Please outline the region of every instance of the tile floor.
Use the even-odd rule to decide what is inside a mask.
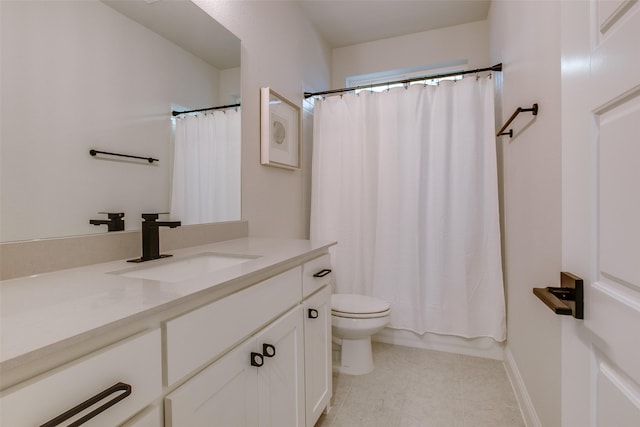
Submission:
[[[334,374],[332,406],[331,411],[319,419],[316,427],[467,427],[525,427],[524,422],[502,362],[488,359],[378,343],[373,343],[375,370],[370,374],[359,376],[340,375]]]

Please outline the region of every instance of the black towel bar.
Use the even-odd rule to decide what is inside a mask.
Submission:
[[[95,156],[98,154],[103,154],[107,155],[123,157],[130,158],[146,160],[150,163],[152,163],[155,161],[159,161],[159,159],[157,159],[150,157],[146,157],[131,155],[116,153],[96,150],[91,148],[89,152],[91,156]]]
[[[503,132],[517,116],[520,112],[531,112],[535,116],[537,115],[539,110],[538,108],[538,104],[534,103],[531,108],[518,107],[512,115],[496,134],[496,136],[507,135],[513,138],[513,129],[511,129],[507,132]]]

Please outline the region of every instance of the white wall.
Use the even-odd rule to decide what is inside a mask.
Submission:
[[[502,167],[505,273],[507,291],[508,321],[507,360],[523,382],[519,386],[526,388],[530,402],[524,402],[529,425],[560,426],[561,320],[531,293],[533,287],[558,286],[561,263],[561,213],[560,76],[560,2],[520,1],[493,0],[489,16],[491,36],[491,63],[503,62],[502,115],[503,123],[518,106],[529,107],[536,101],[541,110],[534,121],[531,113],[523,113],[513,122],[514,138],[501,137],[499,145],[502,157]]]
[[[488,21],[481,21],[401,36],[334,49],[332,57],[333,61],[331,83],[333,88],[345,87],[345,79],[350,76],[443,63],[456,60],[468,60],[468,68],[473,69],[494,65],[487,63],[489,54],[489,38]]]
[[[172,103],[195,108],[217,104],[220,71],[98,1],[12,2],[2,1],[2,188],[1,241],[9,241],[104,232],[107,228],[90,225],[89,218],[106,218],[97,211],[125,212],[127,229],[139,229],[141,211],[162,212],[169,209],[172,156],[173,152],[170,113]],[[130,163],[96,159],[89,156],[89,148],[154,157],[161,161],[152,165],[137,161]]]
[[[304,90],[323,90],[329,87],[330,61],[330,50],[317,34],[298,6],[292,2],[275,1],[195,0],[201,7],[242,41],[242,129],[243,149],[242,180],[242,204],[243,218],[249,221],[249,234],[253,236],[308,237],[308,207],[310,202],[309,187],[311,138],[303,138],[303,162],[301,171],[290,171],[260,165],[259,93],[261,87],[268,86],[302,108]]]

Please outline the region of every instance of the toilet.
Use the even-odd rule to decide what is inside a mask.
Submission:
[[[331,302],[332,335],[341,341],[341,360],[338,372],[351,375],[360,375],[370,373],[374,368],[371,345],[371,336],[380,331],[389,323],[391,310],[389,302],[381,299],[362,295],[350,294],[333,294]]]

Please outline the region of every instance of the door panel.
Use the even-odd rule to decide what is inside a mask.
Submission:
[[[304,427],[304,360],[302,307],[298,306],[276,321],[255,337],[257,344],[254,350],[263,353],[263,344],[269,344],[275,347],[275,355],[271,357],[264,357],[264,365],[258,369],[258,425],[262,427]]]
[[[617,369],[605,359],[601,357],[596,360],[597,372],[598,370],[596,381],[598,385],[596,399],[597,404],[596,409],[596,426],[637,427],[640,419],[640,401],[638,398],[640,391],[634,381],[628,378],[621,376],[621,370]]]
[[[305,360],[306,427],[313,427],[329,403],[332,393],[332,380],[331,313],[330,307],[331,297],[330,285],[306,300],[304,304]],[[309,309],[315,310],[314,317],[309,316]]]
[[[257,403],[256,384],[256,368],[251,366],[249,356],[254,347],[254,341],[250,340],[242,344],[195,376],[165,398],[166,427],[199,426],[230,427],[248,427],[257,425],[256,412]]]
[[[640,122],[640,91],[633,97],[629,98],[603,113],[598,115],[599,147],[599,208],[600,212],[599,225],[599,261],[601,273],[617,283],[626,283],[632,286],[640,284],[640,262],[638,262],[638,245],[640,241]]]
[[[617,25],[620,19],[625,16],[628,11],[638,0],[608,0],[604,1],[600,0],[597,3],[597,18],[599,34],[604,35]]]
[[[598,1],[592,26],[591,72],[588,84],[593,96],[589,108],[595,125],[592,130],[594,161],[592,166],[591,198],[594,202],[591,209],[593,258],[590,267],[594,280],[589,285],[586,325],[591,333],[590,340],[592,389],[590,394],[593,425],[603,427],[637,426],[640,420],[640,342],[634,338],[640,325],[640,47],[640,2],[634,1]]]

